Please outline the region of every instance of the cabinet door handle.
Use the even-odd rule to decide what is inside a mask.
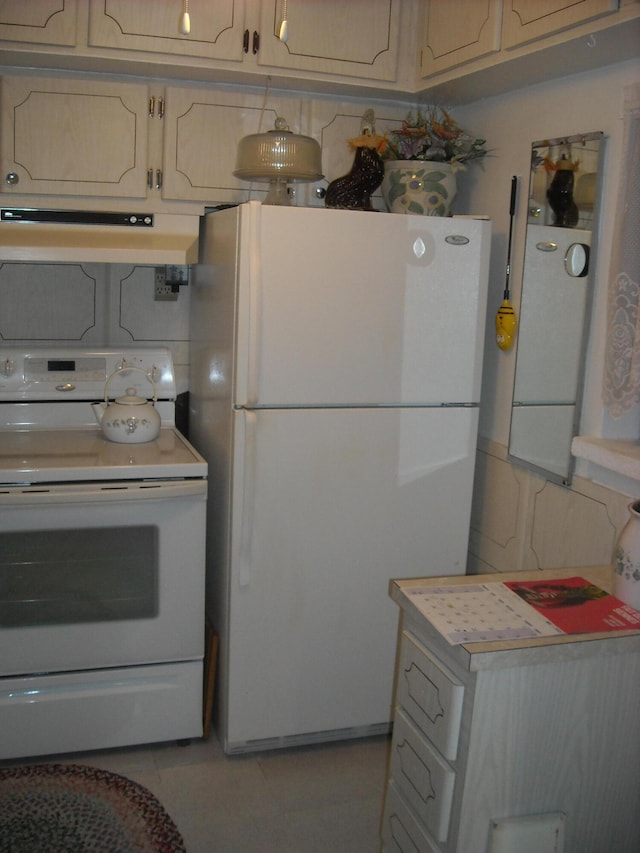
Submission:
[[[249,29],[244,30],[243,39],[243,51],[245,54],[248,53],[249,47],[249,38],[250,36]]]
[[[254,55],[258,53],[260,41],[260,37],[258,32],[254,30],[253,36],[252,47],[252,51]]]
[[[163,174],[161,169],[157,169],[156,172],[156,189],[160,190],[162,188],[162,184]]]
[[[5,183],[10,186],[16,186],[19,182],[19,174],[10,171],[5,177]]]
[[[158,101],[158,118],[161,119],[164,117],[165,107],[165,99],[163,98],[159,98]]]
[[[149,168],[147,172],[147,185],[148,189],[153,189],[153,169]]]
[[[152,96],[149,99],[149,117],[153,119],[155,112],[155,98],[156,97]]]

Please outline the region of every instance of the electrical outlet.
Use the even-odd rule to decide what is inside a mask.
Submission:
[[[166,267],[155,267],[154,288],[154,301],[177,301],[178,297],[178,292],[173,290],[172,285],[166,281]]]

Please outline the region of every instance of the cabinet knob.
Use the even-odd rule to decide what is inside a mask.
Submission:
[[[5,178],[5,183],[10,186],[18,185],[19,181],[19,175],[14,172],[8,172]]]

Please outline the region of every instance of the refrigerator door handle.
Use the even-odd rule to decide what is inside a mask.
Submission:
[[[256,432],[257,424],[255,411],[243,410],[242,414],[244,431],[242,469],[242,494],[241,498],[242,506],[242,522],[239,534],[238,581],[240,587],[246,587],[250,583],[252,567],[253,524],[254,518],[255,496],[256,448]]]

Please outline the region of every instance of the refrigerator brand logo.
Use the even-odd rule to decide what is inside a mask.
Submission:
[[[469,238],[463,235],[449,235],[445,238],[445,242],[454,245],[465,245],[469,243]]]
[[[421,238],[417,238],[413,245],[413,250],[416,258],[420,259],[424,255],[426,251],[426,246]]]

